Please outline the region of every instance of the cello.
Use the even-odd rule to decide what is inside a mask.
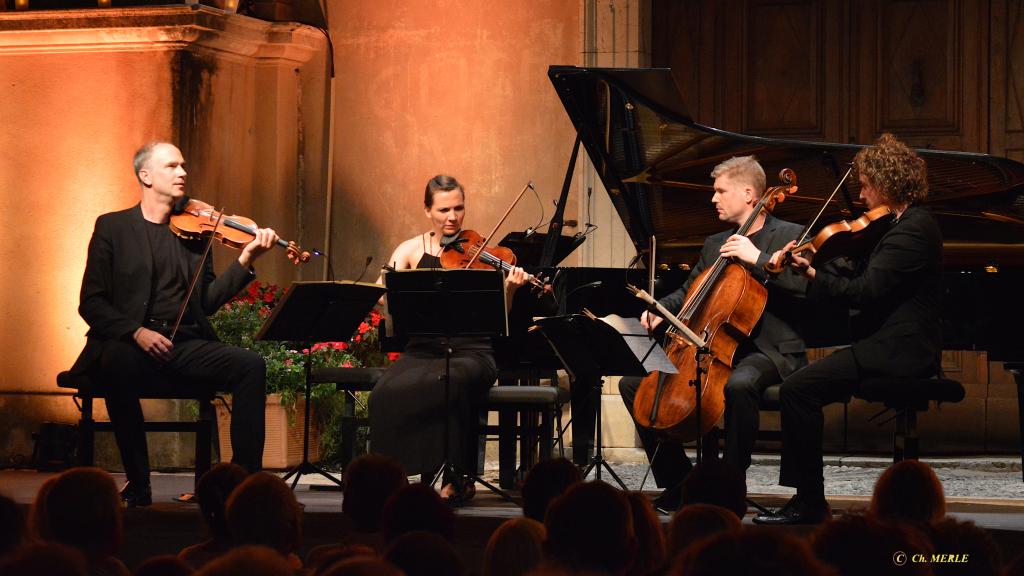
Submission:
[[[678,374],[651,373],[641,380],[633,403],[633,416],[639,425],[653,429],[664,436],[683,442],[691,441],[706,434],[718,421],[725,409],[724,386],[731,374],[733,357],[740,343],[749,336],[760,319],[767,302],[767,289],[741,264],[721,256],[691,284],[681,309],[675,318],[706,341],[701,351],[681,330],[671,327],[665,333],[669,340],[665,351],[678,370]],[[779,173],[784,186],[770,187],[756,204],[752,213],[736,233],[746,235],[762,211],[770,211],[789,194],[797,192],[796,176],[789,168]],[[695,375],[705,374],[699,392],[691,379]]]

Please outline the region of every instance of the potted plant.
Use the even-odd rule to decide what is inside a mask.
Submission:
[[[266,387],[267,391],[266,438],[263,464],[265,468],[284,468],[298,463],[301,459],[304,410],[305,363],[308,353],[315,367],[387,366],[393,358],[379,350],[379,312],[373,310],[349,342],[317,342],[309,350],[291,342],[257,341],[254,337],[286,290],[276,285],[255,280],[250,286],[211,317],[211,322],[222,342],[254,351],[264,358],[267,368]],[[340,432],[337,428],[341,407],[339,395],[331,383],[313,386],[311,393],[315,418],[311,423],[310,460],[330,460],[338,446]],[[222,460],[230,459],[229,416],[226,410],[217,406]],[[366,402],[364,397],[358,405],[365,409]]]

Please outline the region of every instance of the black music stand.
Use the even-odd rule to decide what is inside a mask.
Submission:
[[[544,318],[537,320],[537,325],[573,379],[577,373],[595,373],[601,375],[593,391],[599,394],[603,386],[603,376],[645,376],[651,372],[678,373],[676,369],[656,340],[652,340],[636,318],[623,318],[613,314],[599,319],[584,309],[584,314]],[[597,404],[594,454],[590,463],[583,473],[584,478],[594,469],[596,480],[601,480],[601,469],[605,468],[623,490],[629,490],[603,457],[602,422],[602,410],[600,399]]]
[[[343,488],[342,482],[323,469],[309,461],[309,438],[311,395],[312,343],[330,341],[348,341],[386,290],[378,284],[344,281],[334,282],[293,282],[257,334],[255,340],[264,340],[304,342],[307,350],[305,361],[305,419],[303,431],[303,460],[283,477],[285,481],[294,476],[291,487],[294,491],[300,477],[305,474],[317,473]]]
[[[443,338],[445,351],[444,390],[444,407],[448,408],[450,401],[450,365],[452,352],[451,341],[453,337],[487,337],[508,335],[507,314],[503,274],[497,270],[471,269],[417,269],[386,272],[383,279],[387,288],[388,307],[395,337]],[[513,498],[472,471],[460,469],[451,462],[449,440],[449,418],[446,413],[444,420],[443,462],[431,481],[432,486],[447,472],[464,476],[473,482],[480,483],[492,492],[515,504]]]

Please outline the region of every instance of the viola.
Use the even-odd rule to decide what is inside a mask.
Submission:
[[[470,230],[462,230],[450,241],[445,243],[439,257],[443,268],[450,269],[465,269],[469,268],[486,269],[494,268],[508,272],[516,265],[516,257],[512,250],[506,247],[499,246],[495,247],[486,245],[486,239],[476,231]],[[527,273],[526,280],[535,288],[546,294],[552,293],[551,286],[535,276]]]
[[[225,215],[208,204],[201,201],[184,197],[176,203],[170,219],[169,227],[173,233],[182,238],[193,240],[207,238],[212,235],[214,239],[234,249],[241,249],[254,239],[258,228],[254,221],[246,217],[234,215]],[[310,253],[301,249],[296,243],[278,239],[276,244],[286,249],[288,259],[295,264],[306,263],[310,258]]]
[[[793,255],[801,256],[811,262],[816,261],[823,264],[842,256],[857,257],[871,250],[888,229],[893,213],[886,204],[870,210],[853,220],[836,222],[825,226],[812,239],[801,238],[797,244],[781,255],[776,264],[769,262],[763,266],[768,273],[777,274],[783,271],[792,260]]]

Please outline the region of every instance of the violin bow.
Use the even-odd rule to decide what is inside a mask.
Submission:
[[[218,212],[218,216],[203,253],[191,279],[188,290],[179,310],[176,320],[169,338],[173,342],[176,334],[180,326],[186,311],[188,303],[198,281],[200,275],[213,243],[215,239],[216,233],[224,214],[224,207]]]
[[[489,234],[485,237],[481,247],[471,258],[465,266],[465,268],[469,269],[477,259],[482,251],[488,244],[493,236],[509,215],[516,205],[521,199],[528,189],[532,189],[536,191],[531,180],[530,180],[513,201],[504,214],[493,228]]]
[[[809,232],[815,225],[828,205],[834,198],[838,191],[840,190],[851,173],[853,168],[852,163],[833,191],[825,201],[821,208],[812,220],[807,225],[801,233],[796,245],[800,245],[806,242]]]

